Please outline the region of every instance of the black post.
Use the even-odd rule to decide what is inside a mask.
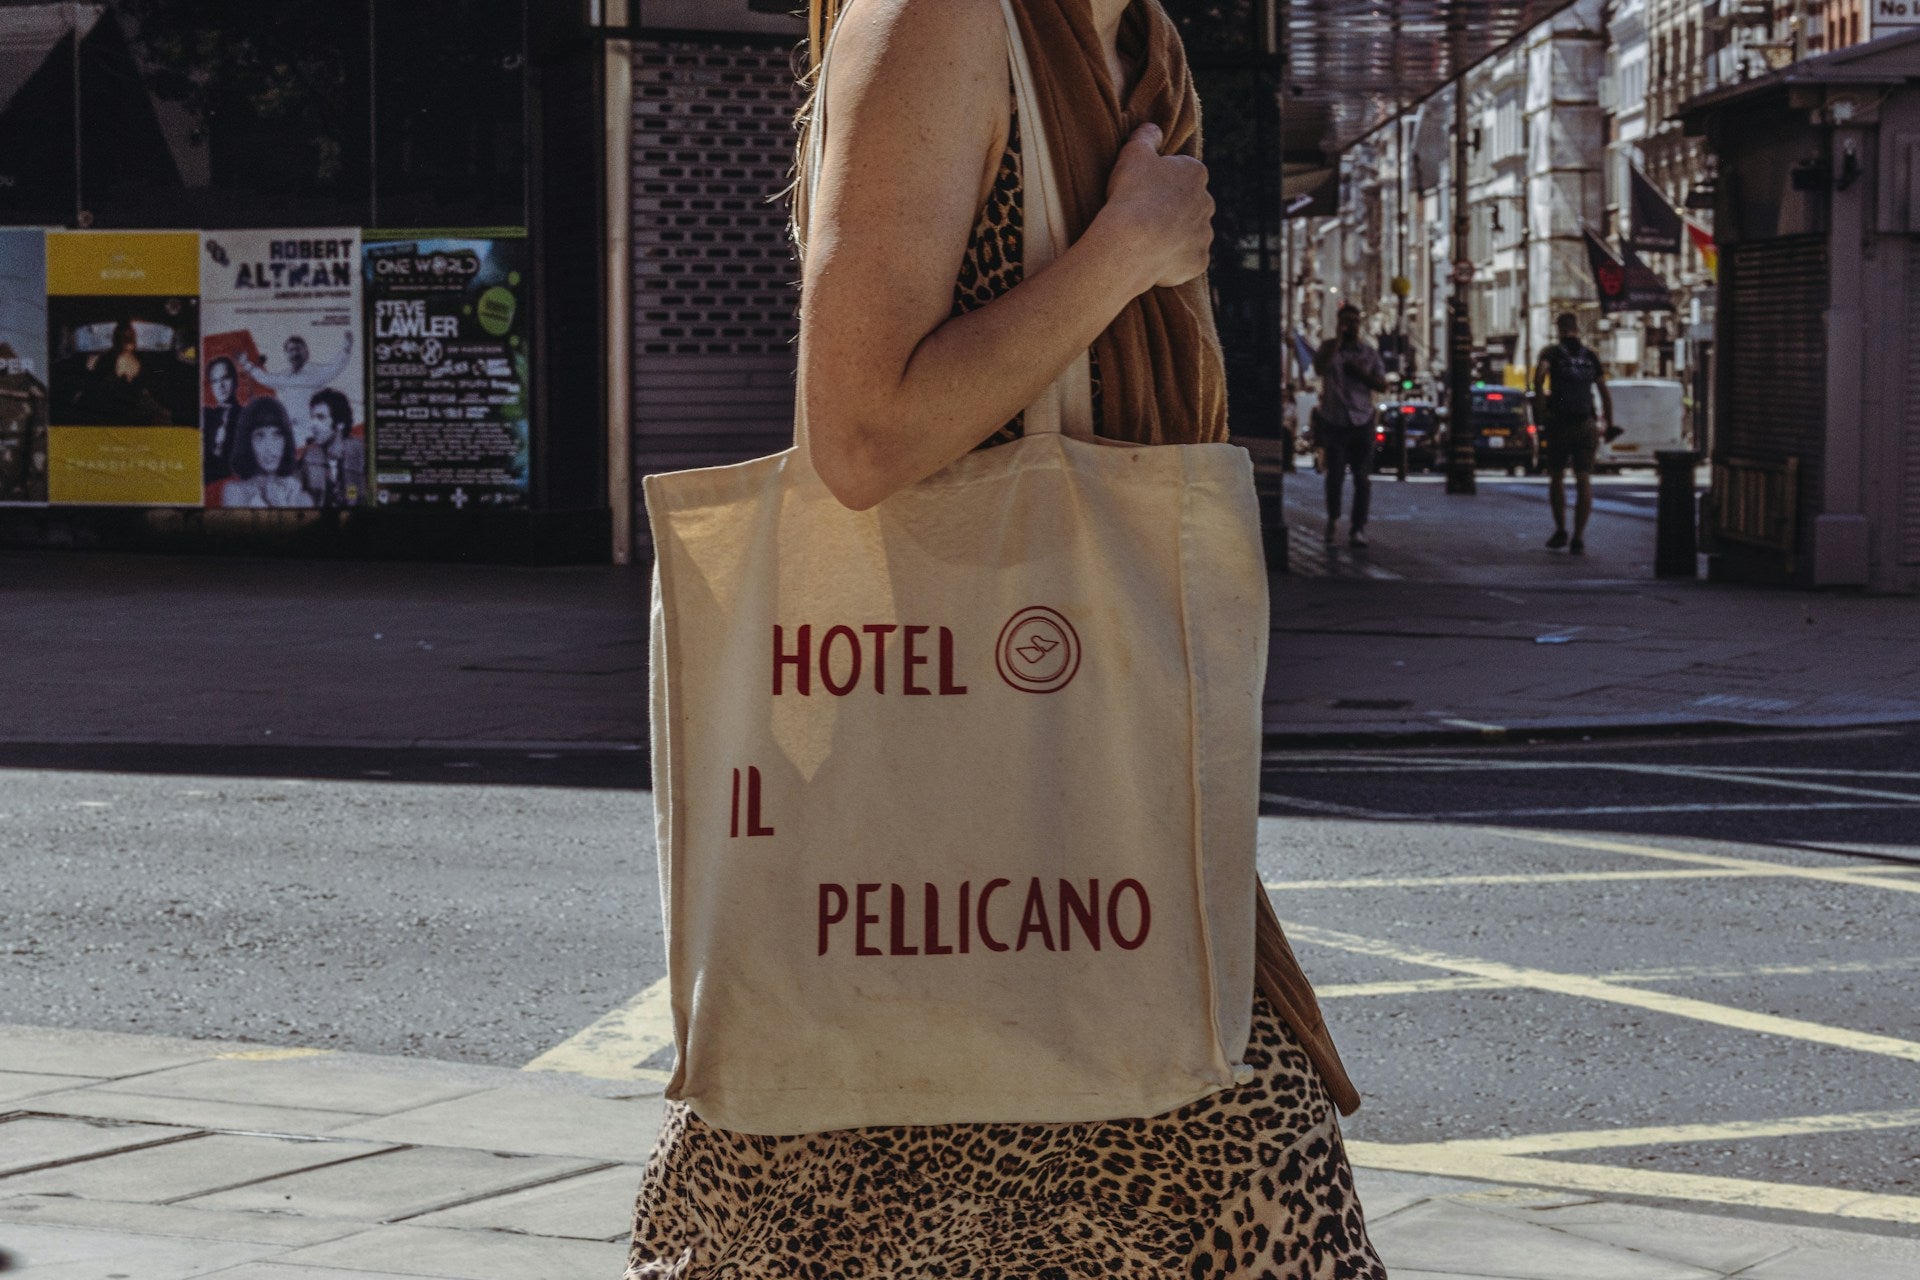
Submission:
[[[1661,450],[1656,452],[1659,480],[1657,513],[1655,573],[1657,577],[1697,578],[1695,472],[1700,456],[1689,450]]]
[[[1453,289],[1448,306],[1449,372],[1449,448],[1446,493],[1472,495],[1478,492],[1475,459],[1475,431],[1471,416],[1472,358],[1473,345],[1468,296],[1473,270],[1469,247],[1467,93],[1464,71],[1455,83],[1452,213]]]

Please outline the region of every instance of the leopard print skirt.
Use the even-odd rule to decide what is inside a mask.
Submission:
[[[706,1125],[683,1104],[669,1104],[657,1149],[645,1169],[636,1208],[626,1280],[962,1280],[1078,1280],[1082,1277],[1297,1280],[1386,1280],[1368,1237],[1334,1112],[1309,1061],[1283,1020],[1258,997],[1247,1057],[1254,1079],[1158,1117],[1097,1123],[921,1126],[844,1130],[792,1137],[745,1136]]]

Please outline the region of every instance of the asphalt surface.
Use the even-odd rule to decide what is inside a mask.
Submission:
[[[1631,1145],[1572,1145],[1554,1159],[1913,1196],[1920,1172],[1920,1033],[1912,991],[1920,960],[1920,872],[1920,730],[1875,730],[1819,735],[1272,755],[1267,764],[1261,866],[1367,1104],[1346,1128],[1362,1144],[1439,1144],[1599,1130],[1645,1130]],[[628,1003],[662,977],[662,943],[643,760],[633,751],[288,750],[268,760],[201,749],[10,747],[0,763],[7,891],[0,903],[0,1022],[200,1036],[519,1067]],[[1458,1176],[1472,1176],[1474,1151],[1460,1148]]]

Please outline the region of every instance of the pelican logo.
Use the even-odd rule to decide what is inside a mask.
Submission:
[[[1003,628],[996,647],[996,661],[1000,675],[1014,689],[1034,693],[1051,693],[1065,687],[1075,677],[1081,661],[1080,641],[1074,629],[1062,613],[1044,606],[1031,606],[1016,613]]]

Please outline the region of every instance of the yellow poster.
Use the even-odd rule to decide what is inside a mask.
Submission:
[[[48,498],[54,504],[200,505],[202,501],[199,364],[198,234],[189,232],[60,232],[47,235],[49,375]]]

